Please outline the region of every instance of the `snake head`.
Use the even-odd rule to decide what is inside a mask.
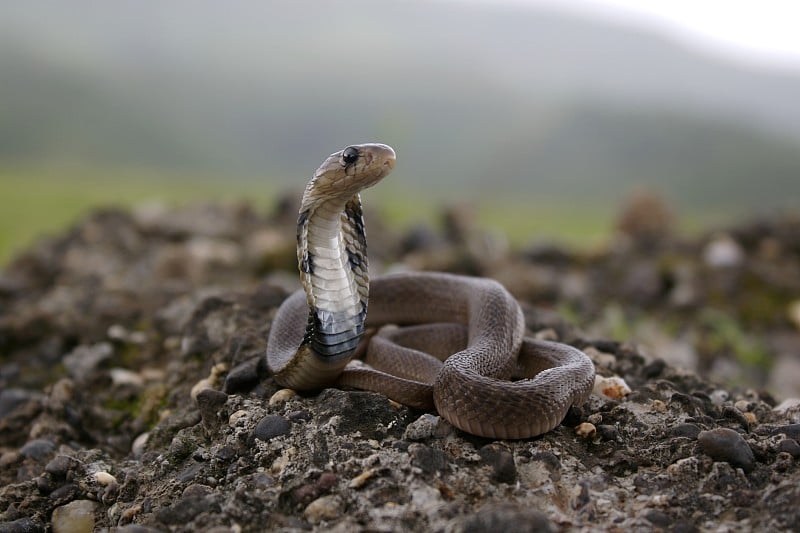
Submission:
[[[320,200],[333,198],[348,199],[362,190],[376,184],[392,171],[395,165],[396,157],[394,150],[388,145],[376,143],[352,145],[330,155],[320,166],[306,188],[303,204],[308,206]]]

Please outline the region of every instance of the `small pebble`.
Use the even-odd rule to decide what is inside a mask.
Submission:
[[[615,376],[607,378],[597,375],[595,378],[594,392],[607,398],[618,401],[622,399],[631,392],[630,388],[622,378]]]
[[[701,431],[697,425],[689,423],[683,423],[675,426],[671,427],[667,430],[667,435],[671,437],[678,437],[685,438],[696,439]]]
[[[511,484],[515,482],[517,478],[517,471],[513,455],[509,450],[502,446],[497,444],[489,444],[481,448],[478,452],[483,461],[492,468],[492,478],[498,482]]]
[[[63,357],[62,361],[66,370],[72,378],[78,380],[87,378],[89,374],[104,362],[112,357],[113,353],[113,346],[107,342],[102,342],[89,346],[79,345],[71,352]]]
[[[45,458],[55,451],[55,444],[49,440],[43,439],[35,439],[28,442],[20,448],[20,453],[25,457],[39,461]]]
[[[4,533],[37,533],[45,531],[44,526],[30,518],[25,517],[9,522],[0,522],[0,530]]]
[[[269,406],[275,406],[281,403],[283,403],[296,396],[298,394],[292,389],[280,389],[271,396],[268,402]]]
[[[55,533],[90,533],[94,530],[95,519],[94,514],[97,504],[89,500],[77,500],[56,508],[52,514],[52,531]]]
[[[437,427],[440,421],[440,417],[427,413],[425,413],[416,420],[412,422],[407,426],[403,436],[404,439],[415,441],[425,440],[432,437],[436,434]]]
[[[246,420],[248,415],[247,411],[243,410],[237,410],[229,416],[228,423],[230,427],[236,427],[239,422]]]
[[[74,468],[79,464],[78,461],[71,457],[63,455],[58,455],[45,465],[45,471],[55,478],[60,479],[65,479],[70,469]]]
[[[423,473],[427,474],[444,473],[448,470],[449,464],[447,456],[443,451],[431,448],[422,444],[414,443],[409,446],[409,453],[412,465],[421,469]]]
[[[607,368],[611,368],[617,361],[617,357],[610,353],[603,352],[592,346],[588,346],[582,350],[598,367]]]
[[[773,411],[779,414],[785,414],[792,410],[800,408],[800,398],[788,398],[773,408]]]
[[[196,401],[199,394],[201,391],[209,389],[213,389],[213,381],[209,378],[203,378],[196,383],[192,388],[190,392],[190,396],[192,400]]]
[[[101,471],[95,472],[94,477],[95,481],[99,484],[103,486],[107,486],[117,482],[116,478],[108,472]]]
[[[800,331],[800,300],[796,300],[789,304],[787,311],[787,315],[792,324]]]
[[[667,366],[666,362],[662,359],[656,359],[646,365],[642,369],[642,374],[644,378],[649,379],[653,379],[659,377],[663,372]]]
[[[754,426],[758,421],[757,415],[753,412],[748,411],[743,413],[743,416],[750,426]]]
[[[728,392],[724,390],[718,389],[712,392],[709,396],[713,404],[718,406],[729,400],[730,396]]]
[[[262,357],[256,357],[245,361],[235,366],[227,375],[224,382],[223,389],[226,393],[230,394],[238,392],[244,392],[249,390],[259,383],[259,369],[261,364]]]
[[[800,444],[796,440],[792,439],[783,439],[778,443],[777,448],[777,452],[782,452],[789,453],[792,457],[796,459],[800,457]]]
[[[586,422],[585,422],[578,425],[575,429],[575,433],[580,437],[585,439],[590,440],[594,438],[597,432],[596,425]]]
[[[24,389],[14,388],[10,388],[0,391],[0,420],[12,412],[19,406],[27,402],[36,401],[41,395],[38,393]]]
[[[597,431],[601,438],[606,441],[615,441],[619,439],[620,435],[619,431],[617,427],[612,425],[597,425]]]
[[[746,473],[753,470],[755,463],[754,455],[750,447],[740,434],[728,428],[718,428],[701,432],[698,436],[698,441],[701,451],[716,460],[727,462],[736,467],[741,467]]]
[[[131,446],[131,451],[132,455],[136,458],[140,458],[145,450],[146,445],[149,438],[149,432],[145,432],[137,436],[134,440]]]
[[[307,505],[303,513],[306,518],[313,523],[318,523],[325,520],[332,520],[337,518],[341,515],[343,504],[341,498],[336,495],[327,495],[316,499]]]
[[[774,435],[779,434],[783,434],[792,439],[796,440],[800,443],[800,423],[796,424],[790,424],[774,428],[770,433]]]
[[[728,268],[735,267],[741,264],[745,257],[745,253],[739,244],[729,235],[723,234],[717,236],[707,244],[703,252],[703,258],[706,264],[713,268]]]
[[[281,416],[269,414],[267,415],[259,421],[252,435],[257,439],[267,441],[279,436],[285,435],[289,433],[291,429],[291,423],[285,418]]]
[[[654,401],[653,399],[650,405],[652,410],[657,413],[662,413],[666,412],[667,408],[667,407],[666,403],[661,400],[655,399]]]
[[[351,480],[348,485],[349,488],[354,489],[360,488],[365,485],[367,481],[373,478],[379,470],[375,468],[371,468],[360,474]]]
[[[217,428],[219,423],[219,419],[218,414],[220,410],[225,404],[228,398],[227,394],[218,390],[209,388],[200,391],[196,396],[195,400],[199,410],[204,427],[209,430],[213,430]]]
[[[477,512],[468,516],[457,530],[466,533],[506,532],[524,533],[550,533],[558,530],[545,513],[533,507],[508,503],[493,504],[489,503],[480,508]]]
[[[125,386],[142,387],[144,384],[144,378],[138,373],[122,368],[113,368],[108,371],[114,386]]]
[[[535,333],[534,338],[538,340],[551,341],[559,341],[558,333],[552,328],[546,328]]]
[[[588,416],[586,421],[593,424],[597,426],[603,422],[603,414],[601,413],[593,413]]]

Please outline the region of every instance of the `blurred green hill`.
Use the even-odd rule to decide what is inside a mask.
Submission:
[[[737,64],[699,53],[657,34],[556,12],[421,1],[247,1],[177,0],[169,2],[123,0],[118,2],[44,0],[4,4],[0,9],[0,165],[9,168],[72,166],[145,170],[155,174],[216,176],[220,189],[248,188],[260,179],[269,191],[301,186],[325,155],[350,143],[374,140],[391,143],[398,152],[398,169],[380,194],[478,199],[512,197],[521,205],[614,206],[634,186],[661,191],[683,211],[741,213],[797,206],[800,199],[800,73]],[[108,171],[105,180],[125,179]]]

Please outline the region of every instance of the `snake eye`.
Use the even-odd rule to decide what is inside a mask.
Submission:
[[[357,149],[353,147],[347,147],[342,154],[342,161],[346,167],[347,166],[351,165],[357,161],[359,157],[359,153]]]

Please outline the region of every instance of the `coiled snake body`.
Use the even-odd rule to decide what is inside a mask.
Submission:
[[[359,192],[383,179],[394,167],[395,152],[382,143],[350,146],[327,157],[305,189],[298,220],[297,255],[303,289],[290,296],[280,307],[270,330],[266,361],[276,383],[303,391],[338,384],[380,392],[401,403],[423,409],[435,408],[442,417],[461,430],[484,437],[514,439],[531,437],[551,430],[560,423],[570,406],[583,403],[591,392],[595,374],[594,365],[584,353],[566,344],[524,338],[524,319],[518,303],[503,286],[493,280],[440,273],[404,273],[379,277],[370,283],[367,268],[366,241]],[[362,366],[351,362],[366,331],[390,324],[397,325],[384,327],[368,341]]]

